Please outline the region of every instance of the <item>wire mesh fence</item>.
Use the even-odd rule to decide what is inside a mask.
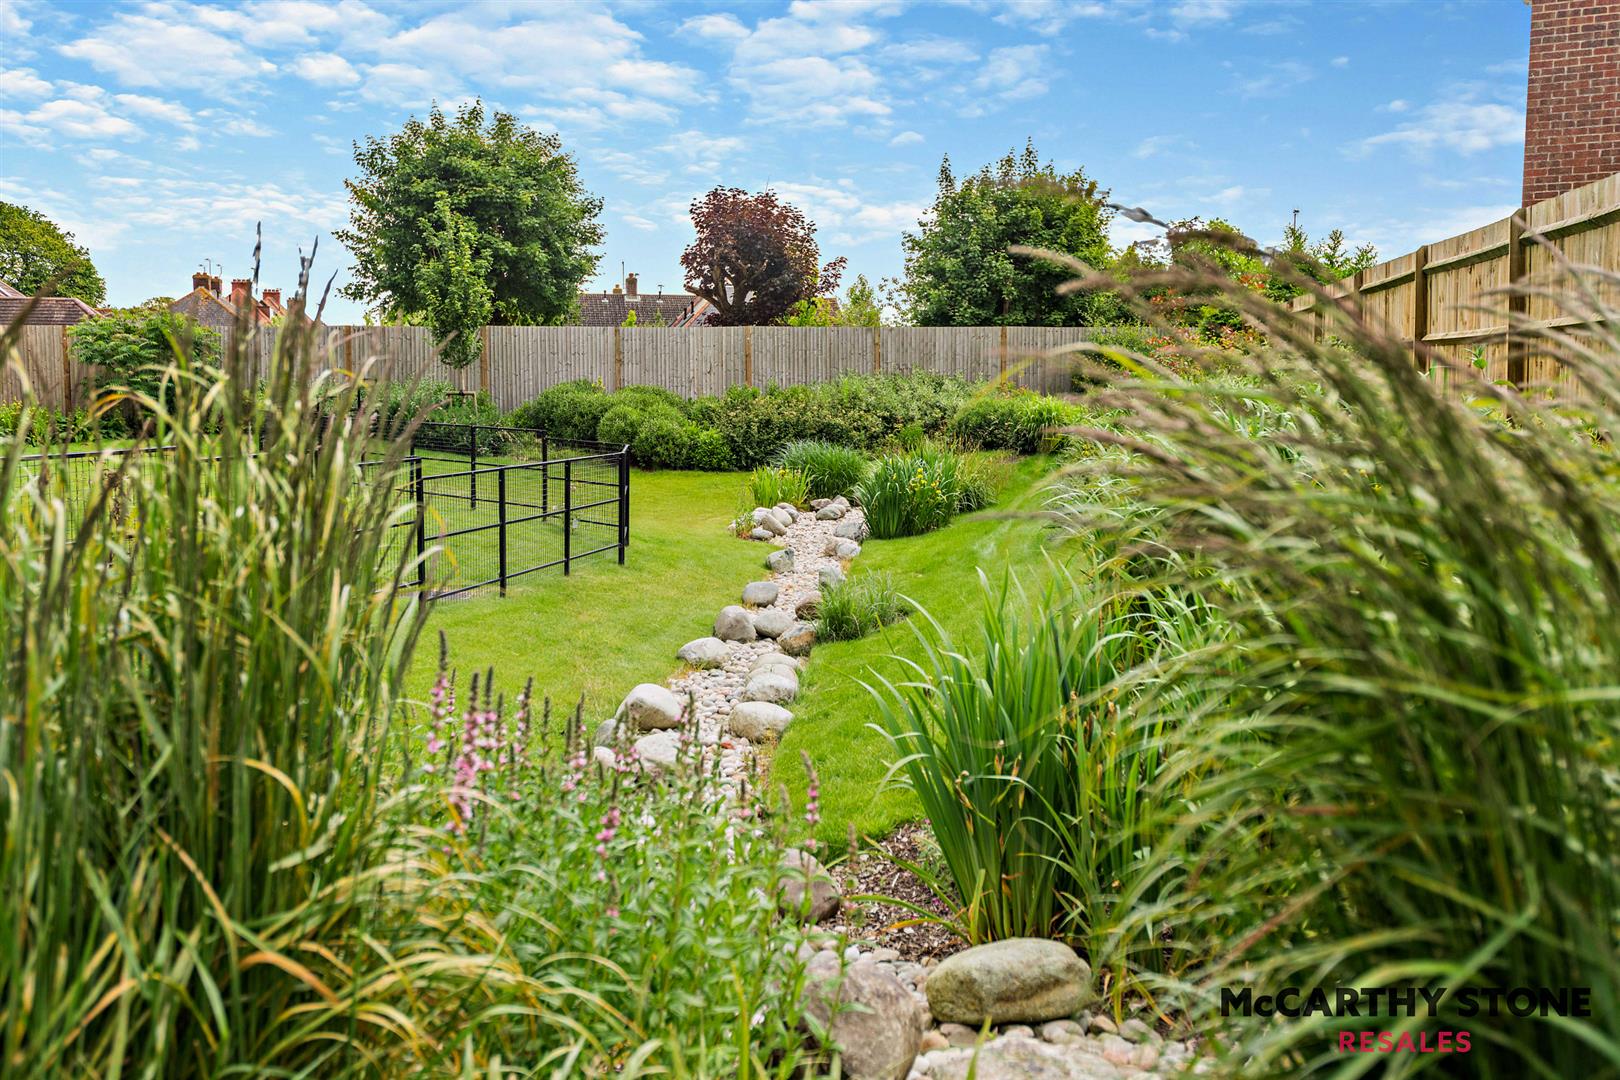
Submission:
[[[567,576],[577,560],[613,552],[622,565],[630,539],[628,448],[552,440],[536,430],[432,423],[419,433],[412,454],[385,471],[382,461],[361,462],[359,469],[367,482],[389,486],[388,513],[407,508],[392,527],[388,556],[420,558],[413,584],[431,597],[444,598],[495,587],[503,596],[511,581],[555,567]],[[138,471],[160,465],[166,447],[30,455],[21,459],[13,484],[32,485],[35,494],[63,503],[70,527],[77,528],[101,491],[108,491],[108,514],[137,521],[136,504],[145,485]]]

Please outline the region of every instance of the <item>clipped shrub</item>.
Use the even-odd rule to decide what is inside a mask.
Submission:
[[[221,360],[222,335],[216,330],[199,324],[186,316],[163,309],[133,308],[113,311],[101,317],[85,320],[67,329],[73,357],[78,363],[100,367],[99,385],[127,389],[141,396],[174,400],[173,377],[169,375],[177,359],[177,347],[189,366],[195,369],[216,368]],[[132,398],[123,407],[129,419],[133,420],[136,404]]]
[[[1063,441],[1063,437],[1048,430],[1065,425],[1072,411],[1060,400],[1022,388],[999,387],[975,397],[952,419],[950,432],[968,445],[986,449],[1010,450],[1025,455],[1056,450]]]
[[[77,409],[70,413],[63,413],[45,406],[14,402],[0,402],[0,438],[14,438],[27,420],[25,441],[28,445],[39,446],[88,441],[98,438],[107,439],[121,438],[131,433],[122,411],[103,409],[99,417],[84,409]]]
[[[688,467],[696,470],[709,471],[731,471],[737,466],[728,441],[721,432],[713,428],[698,428],[692,442],[690,458]]]
[[[645,418],[641,410],[630,404],[615,405],[604,413],[599,423],[595,437],[598,442],[615,447],[632,444]]]
[[[615,404],[630,404],[648,411],[661,407],[683,416],[687,415],[690,403],[682,396],[664,388],[647,385],[630,385],[613,392],[611,396]]]
[[[866,474],[868,462],[861,453],[851,448],[820,440],[799,440],[785,445],[775,458],[775,465],[805,474],[810,498],[835,498],[841,495],[848,495]]]
[[[803,473],[790,469],[771,467],[760,467],[753,470],[745,490],[746,495],[751,500],[750,507],[771,507],[783,502],[802,507],[807,504],[809,497],[807,480]]]
[[[660,410],[646,413],[631,444],[632,452],[636,464],[644,468],[657,469],[682,469],[689,468],[698,429],[676,413]]]
[[[912,608],[900,596],[890,575],[881,572],[860,575],[821,590],[817,630],[817,638],[828,640],[853,640],[906,617]]]
[[[600,419],[614,404],[612,397],[597,384],[586,380],[575,380],[549,388],[534,399],[509,413],[508,422],[512,426],[542,429],[553,439],[595,442]]]

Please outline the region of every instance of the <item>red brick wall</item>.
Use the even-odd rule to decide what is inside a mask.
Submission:
[[[1620,0],[1533,0],[1527,100],[1523,202],[1527,206],[1620,171]]]

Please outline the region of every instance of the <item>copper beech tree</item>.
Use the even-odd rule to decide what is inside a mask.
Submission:
[[[716,188],[691,204],[690,213],[697,237],[681,256],[687,289],[714,305],[709,324],[724,326],[777,324],[801,301],[834,293],[847,261],[842,257],[820,265],[814,226],[798,208],[782,201],[770,190],[753,195],[736,188]]]

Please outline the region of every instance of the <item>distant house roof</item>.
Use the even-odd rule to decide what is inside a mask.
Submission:
[[[100,314],[96,309],[75,298],[69,297],[45,297],[38,300],[26,319],[26,325],[50,325],[69,326]],[[0,280],[0,325],[8,325],[18,318],[32,299],[8,283]]]
[[[707,320],[714,310],[713,304],[709,300],[699,297],[693,297],[691,303],[676,320],[671,322],[671,326],[682,327],[702,326],[707,324]]]
[[[222,331],[234,325],[240,306],[249,305],[256,325],[268,325],[277,317],[286,314],[286,309],[282,302],[280,289],[264,289],[258,299],[253,299],[251,279],[234,279],[229,293],[223,293],[219,277],[199,273],[193,275],[193,290],[168,304],[169,311],[184,315],[203,325]]]
[[[623,326],[631,310],[636,313],[636,326],[673,325],[695,298],[685,293],[676,293],[632,296],[616,290],[608,293],[581,293],[579,297],[580,311],[579,326]]]
[[[635,312],[637,326],[672,326],[695,298],[683,292],[648,294],[639,293],[637,274],[626,274],[623,286],[615,286],[611,292],[579,293],[580,314],[577,325],[602,327],[623,325],[631,312]]]

